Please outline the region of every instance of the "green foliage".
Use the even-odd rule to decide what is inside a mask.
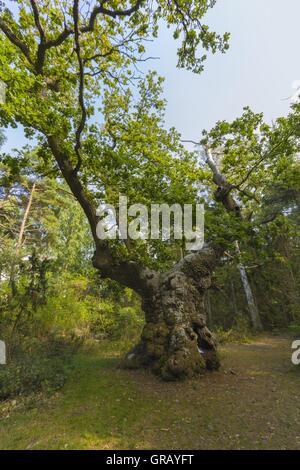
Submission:
[[[73,2],[39,1],[38,6],[39,26],[28,3],[17,0],[13,10],[3,8],[0,26],[7,25],[1,37],[0,50],[1,64],[0,77],[7,85],[6,103],[0,108],[0,124],[4,126],[22,124],[29,139],[35,134],[40,144],[37,153],[39,174],[56,169],[49,147],[49,136],[55,136],[72,167],[79,160],[76,151],[76,131],[83,115],[82,103],[78,103],[78,89],[82,84],[85,121],[80,143],[81,155],[80,178],[88,198],[95,208],[103,201],[114,204],[120,193],[127,194],[129,205],[138,202],[148,205],[154,200],[158,203],[194,203],[198,200],[196,185],[202,174],[195,166],[196,156],[186,151],[180,141],[180,136],[174,129],[164,130],[165,101],[162,96],[162,79],[152,72],[144,76],[137,72],[139,62],[147,59],[146,42],[157,36],[159,27],[163,22],[172,29],[174,37],[180,41],[178,52],[178,65],[198,73],[202,71],[207,52],[225,52],[228,47],[228,34],[221,36],[209,30],[202,20],[210,8],[214,6],[214,1],[159,1],[155,3],[147,0],[132,2],[116,1],[106,9],[95,1],[81,3],[79,23],[81,61],[84,67],[84,78],[80,78],[78,59],[74,53],[74,33]],[[145,242],[137,241],[129,254],[122,243],[111,242],[110,250],[115,258],[132,259],[162,268],[170,266],[178,257],[178,250],[173,250],[167,245],[153,240],[147,248]],[[17,34],[25,46],[20,48],[5,32],[7,28]],[[38,46],[42,29],[47,45]],[[88,25],[87,17],[95,18],[91,12],[96,12],[96,20]]]
[[[143,316],[141,311],[140,302],[136,296],[132,297],[132,292],[126,289],[115,297],[111,294],[104,296],[101,293],[101,286],[93,285],[95,281],[84,278],[72,278],[69,276],[53,279],[48,294],[47,302],[39,307],[36,312],[32,323],[32,327],[35,335],[37,335],[41,332],[50,331],[58,334],[63,332],[65,334],[72,332],[78,336],[84,338],[105,339],[103,338],[117,339],[124,337],[131,337],[138,332],[143,324]]]
[[[83,339],[99,336],[113,338],[124,336],[130,338],[142,325],[139,303],[129,290],[123,290],[114,284],[100,283],[90,267],[91,245],[88,226],[79,207],[61,182],[54,179],[37,177],[35,165],[27,166],[22,164],[30,153],[25,152],[2,157],[0,175],[3,191],[0,201],[0,235],[1,239],[0,258],[0,338],[6,341],[9,359],[8,364],[0,368],[0,399],[4,399],[47,392],[51,393],[64,385],[72,359]],[[20,249],[16,252],[16,243],[30,194],[31,182],[36,179],[37,184],[23,234]]]
[[[211,201],[211,193],[208,194],[209,209],[206,213],[206,228],[209,238],[227,249],[222,265],[216,272],[216,283],[221,288],[211,293],[211,305],[214,324],[230,329],[239,314],[249,316],[246,301],[238,271],[238,260],[236,256],[234,241],[238,240],[242,252],[241,258],[247,272],[264,328],[284,328],[292,322],[297,322],[300,317],[299,302],[300,281],[299,274],[299,208],[300,196],[299,133],[300,125],[299,106],[293,106],[291,112],[287,117],[278,119],[270,126],[264,123],[262,114],[256,114],[246,107],[242,116],[231,122],[220,121],[210,132],[204,132],[202,143],[212,148],[220,170],[227,180],[231,192],[240,205],[242,218],[226,213],[222,206]],[[214,190],[216,185],[211,181],[212,176],[207,174],[207,183]]]
[[[112,453],[119,449],[126,449],[132,453],[134,449],[190,449],[194,448],[221,449],[299,449],[298,438],[299,433],[295,402],[299,389],[299,368],[290,364],[289,353],[292,339],[276,338],[268,336],[246,345],[224,346],[224,369],[220,373],[203,380],[192,380],[182,384],[164,384],[144,373],[133,374],[117,367],[119,359],[129,346],[122,341],[116,342],[107,341],[85,349],[75,357],[74,368],[70,379],[60,394],[52,399],[48,406],[33,401],[31,410],[25,409],[12,410],[9,403],[0,406],[2,417],[0,431],[0,447],[4,450],[90,450],[106,449]],[[213,388],[213,392],[208,390],[209,383]]]
[[[297,338],[299,338],[300,336],[300,323],[299,321],[297,322],[292,322],[289,326],[288,328],[291,333]]]
[[[224,329],[224,327],[217,327],[214,331],[218,341],[220,344],[233,343],[238,343],[236,344],[245,343],[249,343],[253,337],[253,332],[250,327],[249,321],[246,317],[240,316],[234,320],[232,327],[228,329]]]
[[[115,340],[117,339],[135,337],[140,332],[144,322],[141,310],[136,306],[131,306],[123,307],[119,305],[113,305],[108,302],[99,302],[94,309],[90,319],[90,332],[94,338],[99,339],[109,338]]]
[[[163,95],[163,79],[153,71],[143,76],[137,72],[138,62],[145,60],[147,40],[157,37],[160,23],[165,23],[172,31],[175,40],[179,40],[178,66],[198,73],[202,71],[207,52],[225,52],[228,47],[228,34],[221,36],[209,30],[202,20],[215,1],[202,0],[152,1],[113,1],[101,6],[96,1],[82,2],[79,24],[75,24],[71,1],[38,1],[39,23],[32,11],[32,2],[16,0],[13,11],[3,6],[0,19],[0,79],[7,85],[6,102],[0,106],[0,125],[4,127],[22,125],[28,138],[36,137],[37,146],[0,157],[0,289],[1,337],[6,338],[13,356],[30,339],[41,343],[45,338],[65,336],[71,332],[78,337],[108,338],[113,339],[133,336],[142,326],[139,300],[130,292],[95,278],[89,264],[94,250],[85,216],[75,203],[66,181],[84,209],[91,205],[93,215],[100,203],[118,204],[119,194],[127,195],[129,204],[142,203],[149,207],[151,203],[189,203],[206,202],[206,239],[226,249],[216,276],[217,289],[211,294],[211,322],[223,340],[240,340],[248,337],[247,306],[238,272],[234,241],[238,239],[241,250],[241,261],[245,264],[264,327],[272,329],[299,324],[300,315],[299,238],[299,205],[300,183],[299,150],[299,105],[293,106],[289,115],[279,119],[271,126],[265,123],[262,115],[245,108],[243,114],[231,122],[219,121],[211,131],[204,131],[201,143],[213,149],[221,171],[228,182],[228,189],[241,205],[242,219],[226,211],[215,199],[216,182],[196,152],[188,152],[182,144],[180,134],[174,129],[165,130],[164,115],[166,104]],[[130,260],[162,270],[169,268],[182,256],[182,244],[175,241],[164,243],[158,240],[132,242],[129,249],[121,240],[108,242],[110,258],[115,264]],[[12,370],[7,368],[6,388],[13,387],[12,378],[15,373],[20,391],[29,371],[22,363],[19,370],[12,355]],[[44,388],[44,374],[33,357],[34,365],[27,389]],[[22,224],[34,185],[36,189],[23,231]],[[77,25],[80,33],[77,43],[73,33]],[[77,191],[69,182],[75,174]],[[56,384],[56,372],[48,371]],[[61,171],[65,176],[66,183],[61,182]],[[46,355],[42,370],[48,367]],[[62,171],[67,164],[72,171]],[[96,17],[90,16],[97,6]]]

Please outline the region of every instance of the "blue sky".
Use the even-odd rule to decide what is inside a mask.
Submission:
[[[204,72],[200,75],[196,75],[191,72],[176,69],[176,43],[168,30],[162,30],[159,39],[152,44],[149,53],[161,58],[151,63],[151,67],[155,69],[166,78],[165,85],[165,96],[168,102],[166,117],[166,127],[175,126],[182,134],[184,139],[196,140],[200,137],[202,129],[209,129],[220,119],[230,120],[240,115],[244,106],[249,105],[254,111],[263,112],[268,123],[277,117],[288,113],[290,104],[288,97],[293,94],[292,83],[300,78],[300,66],[299,55],[300,33],[299,21],[300,15],[300,0],[223,0],[218,0],[216,5],[206,17],[206,23],[214,30],[221,33],[227,31],[231,33],[230,50],[226,53],[208,57]],[[21,129],[6,132],[7,140],[5,150],[23,145],[27,143]]]

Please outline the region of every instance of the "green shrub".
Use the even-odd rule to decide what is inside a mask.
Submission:
[[[230,343],[246,343],[250,341],[253,334],[250,328],[248,319],[240,315],[235,321],[233,326],[229,329],[225,329],[221,327],[215,328],[214,332],[217,337],[219,344]]]
[[[119,339],[126,336],[130,337],[142,328],[143,322],[143,317],[140,308],[135,306],[120,307],[122,306],[106,301],[101,301],[94,306],[93,313],[90,320],[90,331],[93,337],[97,339],[107,338],[114,339]]]
[[[295,322],[291,323],[288,327],[288,329],[294,336],[299,337],[300,337],[300,324],[298,322]]]

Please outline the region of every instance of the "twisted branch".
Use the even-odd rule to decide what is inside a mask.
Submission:
[[[87,113],[85,106],[84,99],[84,66],[83,61],[81,55],[80,38],[79,23],[79,0],[74,0],[73,7],[73,12],[75,35],[74,33],[75,47],[75,51],[77,56],[79,68],[79,105],[81,109],[81,118],[75,133],[76,142],[75,145],[75,151],[77,158],[77,163],[74,171],[76,175],[80,168],[82,161],[80,153],[81,147],[81,135],[84,129],[86,123]]]

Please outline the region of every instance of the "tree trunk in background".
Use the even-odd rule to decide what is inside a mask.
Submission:
[[[211,286],[211,277],[212,260],[208,252],[205,258],[202,253],[185,256],[170,272],[160,273],[152,278],[152,288],[147,295],[142,296],[143,300],[143,309],[145,313],[145,324],[140,342],[127,355],[124,362],[124,366],[130,368],[149,367],[164,379],[169,380],[181,379],[194,376],[203,373],[206,369],[210,370],[219,369],[219,360],[216,349],[216,342],[212,334],[206,325],[206,318],[204,306],[204,298],[205,290]]]
[[[262,329],[262,326],[259,314],[254,298],[250,284],[248,278],[245,267],[240,260],[238,267],[242,283],[247,301],[248,307],[253,328],[258,330]],[[236,252],[241,260],[241,255],[239,247],[238,241],[235,242],[236,248]]]
[[[36,183],[34,182],[30,191],[28,202],[25,210],[20,229],[16,248],[16,253],[18,254],[22,245],[24,234],[25,229],[26,225],[29,215],[33,199],[34,194],[36,187]]]
[[[16,245],[16,256],[17,258],[19,254],[22,246],[26,225],[29,215],[32,204],[34,194],[36,187],[36,183],[34,182],[31,188],[28,201],[25,209],[20,228],[18,236],[17,244]],[[14,261],[11,268],[10,279],[10,283],[12,291],[13,296],[15,296],[17,292],[15,280],[15,276],[16,264]]]
[[[231,281],[231,286],[232,300],[234,312],[235,318],[237,318],[239,313],[238,311],[236,297],[235,287],[233,281]]]

